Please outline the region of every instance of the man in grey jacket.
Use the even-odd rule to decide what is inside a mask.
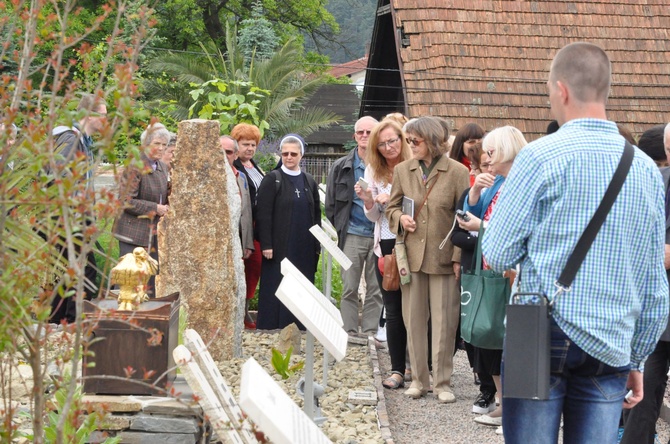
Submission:
[[[65,126],[59,126],[53,129],[52,134],[54,141],[55,150],[58,155],[56,163],[62,168],[61,174],[67,175],[74,173],[69,168],[77,157],[78,153],[84,154],[85,160],[78,164],[84,171],[85,189],[88,191],[93,189],[93,172],[94,158],[91,150],[92,142],[91,135],[100,133],[104,126],[107,113],[107,108],[103,98],[90,94],[86,94],[81,97],[77,110],[86,114],[71,127]],[[65,298],[55,295],[51,305],[52,309],[50,322],[59,323],[64,320],[68,322],[74,322],[76,315],[76,301],[74,296]],[[87,256],[87,262],[84,273],[86,280],[84,287],[85,297],[90,300],[98,292],[95,283],[97,273],[94,254],[91,250]],[[56,244],[61,253],[66,259],[69,255],[63,246],[65,242]],[[93,222],[92,215],[86,215],[88,224]]]
[[[347,270],[341,269],[343,287],[340,308],[344,324],[343,328],[350,334],[358,333],[358,291],[362,272],[365,272],[366,291],[361,324],[363,334],[370,335],[376,334],[383,304],[374,269],[378,264],[373,251],[374,224],[368,220],[364,213],[363,204],[354,191],[354,186],[364,174],[365,166],[365,156],[371,131],[378,122],[374,118],[367,116],[356,121],[354,138],[358,146],[344,157],[334,163],[328,176],[325,204],[326,216],[336,229],[338,236],[338,245],[352,262],[352,266]]]

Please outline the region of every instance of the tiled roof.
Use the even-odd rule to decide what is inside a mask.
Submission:
[[[365,70],[367,66],[368,62],[368,56],[337,65],[335,65],[330,69],[329,73],[335,77],[340,77],[345,75],[349,76],[355,73]]]
[[[517,126],[531,140],[544,134],[547,124],[551,119],[546,84],[550,63],[557,50],[570,42],[587,41],[600,45],[609,55],[613,68],[613,81],[608,108],[608,118],[624,125],[638,136],[652,125],[670,121],[670,6],[666,0],[565,1],[559,0],[529,1],[453,0],[392,0],[394,25],[403,31],[398,40],[408,111],[411,116],[432,114],[446,117],[455,129],[470,121],[477,122],[487,130],[506,124]]]

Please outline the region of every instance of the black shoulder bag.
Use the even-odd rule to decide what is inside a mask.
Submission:
[[[510,398],[545,400],[549,398],[549,387],[551,368],[551,326],[550,317],[552,307],[556,299],[561,293],[570,291],[572,283],[592,244],[620,191],[626,178],[634,157],[634,149],[627,140],[623,154],[612,179],[597,209],[573,250],[559,278],[555,283],[557,290],[550,304],[545,293],[536,292],[516,293],[506,309],[507,322],[504,349],[504,382],[503,397]],[[521,275],[517,276],[517,289]]]

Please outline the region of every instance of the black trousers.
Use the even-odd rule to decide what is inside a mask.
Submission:
[[[59,324],[63,321],[73,323],[76,319],[76,300],[74,295],[64,298],[56,294],[51,303],[51,314],[48,322]],[[87,262],[85,267],[84,274],[86,281],[84,287],[84,296],[86,300],[90,300],[97,295],[98,290],[96,286],[97,272],[97,266],[94,253],[91,250],[87,255]],[[59,255],[67,259],[68,255],[68,251],[65,239],[62,237],[56,245],[56,249]],[[74,247],[76,255],[80,254],[81,247],[75,243]],[[72,288],[65,288],[65,292],[71,292]],[[40,232],[40,236],[46,239],[44,233]],[[88,224],[93,223],[89,219]]]
[[[405,362],[407,342],[407,333],[402,314],[402,293],[400,289],[395,291],[387,291],[382,288],[382,277],[378,266],[375,266],[375,272],[381,292],[386,313],[386,327],[387,341],[391,363],[391,368],[392,372],[404,375],[406,362]],[[385,239],[380,241],[380,245],[383,255],[390,254],[395,244],[395,239]]]
[[[664,341],[659,341],[655,349],[646,361],[643,377],[644,399],[630,410],[623,409],[624,431],[620,444],[654,444],[654,440],[656,423],[659,417],[661,408],[663,404],[664,395],[667,383],[667,374],[670,367],[670,342]]]

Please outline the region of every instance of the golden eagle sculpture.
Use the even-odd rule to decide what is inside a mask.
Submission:
[[[137,247],[130,253],[123,256],[118,263],[111,271],[111,282],[120,286],[120,292],[118,298],[118,310],[137,310],[141,302],[146,302],[149,298],[145,291],[146,285],[151,275],[155,275],[158,270],[158,264],[156,260],[150,257],[146,250],[141,247]]]

